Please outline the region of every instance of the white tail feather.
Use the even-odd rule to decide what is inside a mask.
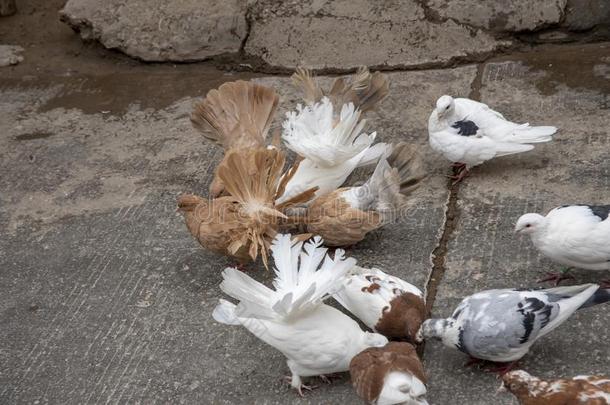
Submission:
[[[534,149],[534,146],[529,144],[514,143],[504,142],[495,142],[496,152],[496,156],[503,156],[508,155],[525,152]]]
[[[385,143],[377,143],[359,154],[353,159],[359,158],[359,162],[356,167],[362,167],[370,165],[375,164],[381,159],[389,157],[392,151],[392,145]]]
[[[222,291],[241,302],[231,312],[234,316],[264,319],[285,318],[317,306],[324,300],[341,288],[343,279],[356,262],[354,258],[344,258],[344,250],[336,249],[333,259],[326,254],[327,249],[322,246],[323,240],[318,236],[305,243],[301,242],[293,243],[290,235],[278,234],[270,247],[274,260],[276,277],[273,283],[275,291],[270,289],[234,268],[226,268],[223,273]],[[218,319],[232,319],[226,314],[228,306],[224,304],[218,308]]]
[[[536,126],[532,127],[527,124],[523,124],[515,129],[513,132],[513,136],[509,140],[520,143],[538,143],[547,142],[552,140],[552,135],[556,133],[557,128],[552,126]]]
[[[218,304],[213,311],[212,316],[217,322],[229,325],[241,325],[235,313],[236,305],[227,301],[223,299],[220,299]]]

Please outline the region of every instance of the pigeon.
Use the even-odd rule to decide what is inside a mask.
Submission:
[[[531,144],[551,141],[558,128],[551,126],[531,126],[527,124],[519,124],[508,121],[499,113],[491,109],[485,104],[465,98],[454,98],[448,95],[444,95],[436,101],[436,107],[431,114],[428,121],[429,142],[432,149],[440,153],[447,159],[456,164],[453,165],[461,170],[455,178],[457,183],[466,176],[471,168],[495,157],[530,151],[535,147]]]
[[[601,289],[595,283],[582,285],[533,290],[529,289],[497,289],[480,292],[465,298],[450,317],[445,319],[427,319],[422,325],[417,335],[417,341],[430,338],[440,339],[445,346],[458,349],[476,359],[505,363],[514,363],[526,354],[535,341],[549,333],[568,319],[576,310],[610,301],[610,290]]]
[[[287,148],[296,153],[302,161],[296,173],[288,183],[284,194],[277,201],[282,202],[310,187],[319,187],[316,196],[328,194],[342,185],[355,168],[375,164],[382,156],[389,154],[388,145],[381,143],[373,145],[376,137],[376,131],[368,134],[363,131],[367,121],[361,115],[372,109],[389,94],[387,77],[380,73],[371,74],[366,68],[361,68],[350,82],[342,78],[336,79],[330,91],[326,93],[321,89],[308,71],[300,68],[293,76],[295,83],[304,90],[306,104],[297,106],[296,111],[288,112],[283,123],[282,138]]]
[[[610,270],[610,222],[608,218],[610,211],[610,205],[565,205],[553,209],[545,217],[536,213],[528,213],[519,218],[515,227],[515,232],[529,235],[535,247],[545,256],[553,261],[565,266],[591,270]],[[557,282],[566,277],[549,277],[544,281],[555,278]]]
[[[278,106],[279,97],[273,89],[255,83],[239,80],[222,84],[218,89],[210,90],[203,101],[195,105],[194,110],[191,115],[191,121],[194,127],[200,131],[204,137],[224,147],[226,157],[228,151],[240,149],[265,148],[267,134]],[[224,187],[216,172],[209,190],[211,197],[218,197],[223,193]]]
[[[291,373],[290,384],[301,396],[303,389],[312,388],[303,384],[302,377],[316,376],[348,371],[350,362],[355,355],[370,347],[382,347],[389,342],[383,335],[363,331],[358,323],[340,311],[322,302],[341,287],[343,279],[356,262],[354,258],[345,258],[342,249],[335,250],[333,258],[326,254],[327,249],[321,246],[323,242],[320,237],[315,237],[306,242],[292,242],[290,234],[278,234],[274,240],[271,249],[275,267],[274,289],[269,288],[234,268],[225,269],[220,287],[223,292],[240,302],[236,305],[222,298],[213,312],[213,318],[220,323],[231,325],[241,325],[261,340],[280,351],[287,359],[287,364]]]
[[[197,239],[202,246],[215,252],[236,258],[241,264],[256,260],[260,252],[265,267],[267,267],[268,249],[280,226],[280,222],[288,218],[284,212],[293,205],[312,199],[315,189],[308,190],[281,204],[275,204],[275,198],[283,192],[286,183],[294,172],[294,166],[282,178],[282,171],[285,161],[285,153],[277,149],[237,149],[228,151],[225,157],[218,167],[216,173],[228,195],[213,199],[209,199],[190,194],[181,195],[178,199],[178,209],[184,216],[187,227],[192,235]]]
[[[366,269],[355,265],[343,282],[343,288],[337,292],[333,296],[341,305],[374,331],[394,340],[402,339],[415,344],[415,336],[426,316],[426,309],[424,297],[422,291],[413,285],[397,277],[388,274],[377,268]]]
[[[411,405],[428,405],[425,396],[427,391],[426,386],[426,378],[422,364],[414,348],[411,344],[403,342],[391,342],[383,347],[368,348],[354,357],[350,364],[350,373],[353,384],[359,396],[369,403],[380,405],[404,404]]]
[[[399,143],[386,161],[385,157],[379,161],[374,172],[368,181],[363,186],[340,188],[326,195],[317,197],[309,204],[305,221],[307,232],[322,236],[328,246],[350,246],[364,239],[367,233],[397,219],[406,210],[408,203],[408,195],[420,185],[425,176],[422,160],[415,147],[404,143]]]
[[[562,404],[571,405],[605,405],[610,404],[610,378],[602,376],[588,376],[582,375],[569,379],[544,380],[531,375],[523,370],[514,370],[502,376],[503,383],[500,390],[507,390],[514,394],[522,405],[558,405]]]

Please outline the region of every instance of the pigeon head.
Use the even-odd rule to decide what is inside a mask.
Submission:
[[[453,324],[452,320],[446,319],[429,319],[424,321],[417,333],[415,340],[419,343],[426,339],[431,338],[441,339],[442,340],[446,332]]]
[[[436,111],[438,116],[441,117],[448,116],[454,109],[454,98],[448,95],[443,95],[437,100],[436,105]]]
[[[381,347],[385,346],[389,342],[387,338],[386,337],[382,335],[377,333],[365,332],[364,337],[364,344],[368,347]]]
[[[385,378],[383,388],[376,403],[379,405],[384,404],[389,404],[406,403],[412,405],[429,405],[425,398],[427,391],[425,384],[413,374],[399,371],[392,371]]]
[[[546,220],[544,216],[534,213],[529,213],[524,215],[519,218],[515,227],[515,232],[525,234],[532,234],[540,230],[543,226]]]
[[[531,386],[536,384],[533,384],[539,380],[537,378],[532,376],[528,373],[522,370],[514,370],[503,375],[502,378],[503,384],[502,388],[507,390],[519,397],[525,397],[530,390]]]

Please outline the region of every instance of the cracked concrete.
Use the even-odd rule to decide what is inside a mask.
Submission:
[[[346,376],[300,400],[279,379],[287,370],[282,356],[239,328],[215,324],[209,314],[220,296],[220,271],[231,262],[201,249],[191,238],[175,208],[175,197],[184,190],[204,193],[222,152],[202,139],[191,127],[187,115],[195,99],[224,81],[251,78],[278,88],[283,112],[299,101],[288,77],[217,71],[211,64],[147,65],[89,45],[83,46],[63,24],[48,18],[56,4],[38,8],[27,0],[19,8],[28,12],[10,17],[0,30],[9,42],[24,47],[24,63],[3,69],[0,85],[0,225],[5,231],[0,241],[0,342],[0,402],[5,403],[323,403],[336,404],[358,402]],[[563,202],[607,203],[610,172],[608,146],[610,43],[540,47],[535,52],[513,53],[479,64],[455,68],[390,72],[391,92],[381,109],[367,119],[382,141],[406,140],[420,145],[425,155],[431,176],[416,194],[407,217],[372,234],[348,252],[364,266],[379,266],[427,290],[434,316],[447,316],[461,297],[480,289],[534,285],[540,271],[556,268],[538,255],[527,240],[515,239],[511,232],[514,221],[524,211],[543,211]],[[515,120],[554,124],[563,129],[555,141],[521,156],[501,158],[479,167],[460,187],[448,188],[448,164],[427,148],[426,120],[436,98],[444,93],[483,100]],[[584,311],[538,344],[522,363],[529,371],[549,377],[608,372],[608,312],[600,307]],[[499,381],[482,371],[463,369],[464,356],[431,341],[425,345],[424,359],[429,378],[429,404],[515,404],[509,394],[494,396]],[[251,267],[253,277],[268,283],[271,274]],[[605,275],[577,272],[580,281],[598,280]],[[351,180],[361,179],[365,172],[358,172]]]

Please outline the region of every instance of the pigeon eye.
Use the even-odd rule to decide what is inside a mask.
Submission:
[[[446,108],[444,109],[448,110],[450,106],[446,106]]]
[[[526,228],[530,228],[531,226],[531,224],[526,224],[525,226]]]

